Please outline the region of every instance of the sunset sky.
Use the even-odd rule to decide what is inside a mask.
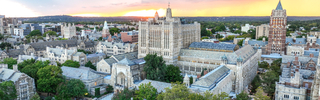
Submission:
[[[5,15],[9,17],[32,17],[36,16],[57,15],[89,16],[100,16],[104,17],[121,16],[153,16],[156,10],[161,16],[165,16],[165,11],[168,6],[168,2],[170,2],[170,6],[172,10],[173,16],[270,16],[272,9],[275,9],[279,1],[277,0],[1,0],[0,7],[0,15]],[[287,10],[287,16],[320,16],[320,0],[281,0],[283,8]]]

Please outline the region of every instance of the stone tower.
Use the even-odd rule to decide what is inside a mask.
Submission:
[[[188,80],[190,80],[187,74],[186,73],[183,81],[183,84],[184,82],[186,86],[189,87],[190,85],[190,81]]]
[[[76,28],[74,24],[73,22],[73,24],[69,23],[68,24],[64,23],[65,24],[61,26],[61,33],[64,37],[65,38],[70,38],[74,36],[76,36]]]
[[[235,90],[236,94],[237,94],[241,93],[244,88],[243,87],[243,83],[242,68],[243,60],[240,56],[238,59],[237,57],[237,68],[236,81],[235,86],[236,84]]]
[[[269,54],[273,53],[277,53],[282,55],[285,54],[286,49],[285,47],[286,35],[286,31],[287,17],[286,10],[282,8],[282,7],[280,0],[276,8],[277,9],[272,10],[272,13],[270,17],[270,26],[269,31],[267,53]]]
[[[159,18],[158,12],[156,10],[155,16],[155,20],[158,20]]]
[[[168,19],[172,18],[172,14],[170,6],[170,2],[169,2],[166,14],[166,19]]]
[[[107,22],[106,20],[104,23],[104,26],[102,32],[102,37],[105,38],[103,37],[108,37],[110,34]]]

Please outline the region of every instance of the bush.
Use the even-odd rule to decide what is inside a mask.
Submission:
[[[100,94],[100,88],[95,88],[95,96],[99,96]]]

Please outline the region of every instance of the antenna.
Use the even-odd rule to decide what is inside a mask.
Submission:
[[[168,2],[168,8],[170,8],[170,2]]]

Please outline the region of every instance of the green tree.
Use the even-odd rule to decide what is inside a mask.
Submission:
[[[215,29],[212,29],[211,32],[213,34],[215,34],[216,30],[215,32]]]
[[[12,58],[4,58],[2,62],[0,62],[2,64],[8,64],[8,67],[9,69],[13,69],[13,65],[17,64],[17,60],[16,60],[11,57]]]
[[[167,92],[162,93],[157,96],[157,100],[183,100],[187,99],[187,98],[190,94],[190,92],[188,88],[183,84],[179,83],[181,82],[177,82],[175,83],[171,83],[171,88],[172,86],[171,90],[169,87],[165,88],[165,91]]]
[[[48,61],[37,61],[33,63],[27,63],[29,62],[33,60],[35,59],[31,59],[30,61],[28,60],[30,59],[26,60],[23,62],[18,64],[18,68],[20,65],[20,68],[22,68],[20,71],[35,79],[36,80],[38,79],[37,74],[38,70],[41,68],[43,68],[49,65],[50,63],[50,61],[46,60]]]
[[[199,93],[191,93],[187,98],[187,100],[207,100]]]
[[[157,96],[158,92],[157,94],[157,89],[152,86],[150,81],[148,84],[142,84],[139,86],[139,90],[137,90],[134,92],[138,95],[136,95],[136,99],[141,100],[145,99],[150,100],[155,100]]]
[[[52,27],[49,25],[45,25],[45,27]]]
[[[265,61],[261,62],[258,62],[259,69],[260,68],[270,69],[269,68],[269,63]]]
[[[229,100],[230,99],[228,94],[224,92],[217,94],[212,97],[213,99],[214,100]]]
[[[102,41],[103,38],[101,37],[100,36],[98,40],[101,41]]]
[[[205,39],[209,39],[209,37],[205,36],[201,38],[201,40]]]
[[[261,40],[262,41],[264,37],[266,42],[267,40],[268,42],[268,37],[264,36],[259,37],[257,40]]]
[[[59,38],[56,40],[69,40],[66,38]]]
[[[209,32],[205,29],[207,28],[201,28],[201,36],[207,36],[207,32]]]
[[[252,81],[251,84],[252,88],[251,89],[251,93],[255,93],[257,88],[261,85],[261,82],[260,75],[256,75]]]
[[[135,89],[131,90],[127,89],[129,88],[125,88],[123,89],[125,90],[121,91],[113,96],[112,100],[130,100],[132,96],[133,98],[135,95]]]
[[[233,35],[231,35],[227,37],[226,36],[225,40],[232,40],[236,37]]]
[[[281,73],[281,68],[280,70],[282,59],[280,58],[281,59],[274,60],[271,64],[270,69],[277,73],[278,77]]]
[[[237,45],[242,46],[244,39],[241,40],[237,43]]]
[[[147,76],[146,78],[151,80],[164,81],[166,69],[165,61],[163,60],[162,56],[157,56],[157,54],[147,54],[147,56],[143,58],[146,62],[144,68],[145,73],[146,71],[146,76]]]
[[[113,92],[114,88],[110,85],[108,84],[106,88],[107,93],[109,93]]]
[[[99,96],[100,94],[100,88],[95,88],[95,96]]]
[[[179,67],[172,65],[168,65],[166,68],[166,72],[165,76],[164,80],[165,79],[164,81],[169,83],[172,82],[176,82],[176,81],[180,82],[184,81],[182,79],[183,76],[180,74],[181,72],[179,68]]]
[[[79,62],[71,60],[67,60],[61,65],[64,66],[77,68],[81,67],[80,66]]]
[[[73,97],[77,98],[82,97],[88,92],[86,88],[84,83],[81,80],[77,79],[72,79],[70,80],[64,80],[58,88],[57,90],[58,96],[59,94],[58,98],[65,99],[67,99]]]
[[[77,49],[77,52],[83,52],[85,54],[93,54],[89,51],[86,51],[81,49]]]
[[[216,33],[216,38],[219,39],[225,37],[223,35],[217,34]]]
[[[189,78],[190,85],[193,84],[193,77],[191,75]]]
[[[0,84],[0,100],[12,100],[17,98],[15,86],[13,81],[5,81],[1,83]]]
[[[257,100],[271,100],[270,97],[266,96],[263,95],[263,91],[262,87],[258,87],[256,91],[258,91],[253,95],[255,96],[254,99]]]
[[[88,67],[94,70],[96,70],[96,66],[95,66],[90,62],[92,61],[88,61],[85,65],[85,67]]]
[[[116,33],[120,33],[120,29],[118,28],[113,28],[109,29],[109,31],[112,36]]]
[[[269,71],[263,74],[261,78],[262,78],[261,81],[263,85],[262,84],[263,90],[267,93],[269,94],[267,95],[273,96],[275,90],[275,86],[276,86],[275,82],[279,80],[279,75],[275,72],[271,70],[272,71]]]
[[[41,34],[40,30],[34,30],[30,32],[31,33],[27,35],[29,36],[42,36],[42,32]]]
[[[250,100],[251,99],[246,92],[242,91],[241,93],[236,95],[236,100]]]
[[[251,35],[251,39],[255,39],[256,35],[256,30],[252,29],[250,29],[249,31],[248,29],[248,33]]]
[[[50,66],[47,66],[38,70],[37,75],[39,79],[37,81],[37,90],[41,92],[54,93],[55,93],[58,85],[59,84],[62,82],[62,71],[60,67],[56,66],[48,65]]]
[[[234,33],[240,34],[241,32],[241,30],[236,30]]]
[[[204,98],[207,100],[212,100],[213,98],[213,93],[207,90],[207,91],[204,92]]]
[[[30,100],[41,100],[39,95],[37,94],[39,93],[35,93],[33,97],[30,98]]]
[[[48,31],[44,33],[43,36],[44,37],[46,37],[47,34],[57,36],[59,35],[55,32],[53,31]]]
[[[2,50],[6,49],[7,46],[7,49],[12,49],[13,47],[10,43],[6,42],[2,42],[0,45],[0,47]]]
[[[78,27],[76,27],[76,31],[81,31],[82,29]]]

